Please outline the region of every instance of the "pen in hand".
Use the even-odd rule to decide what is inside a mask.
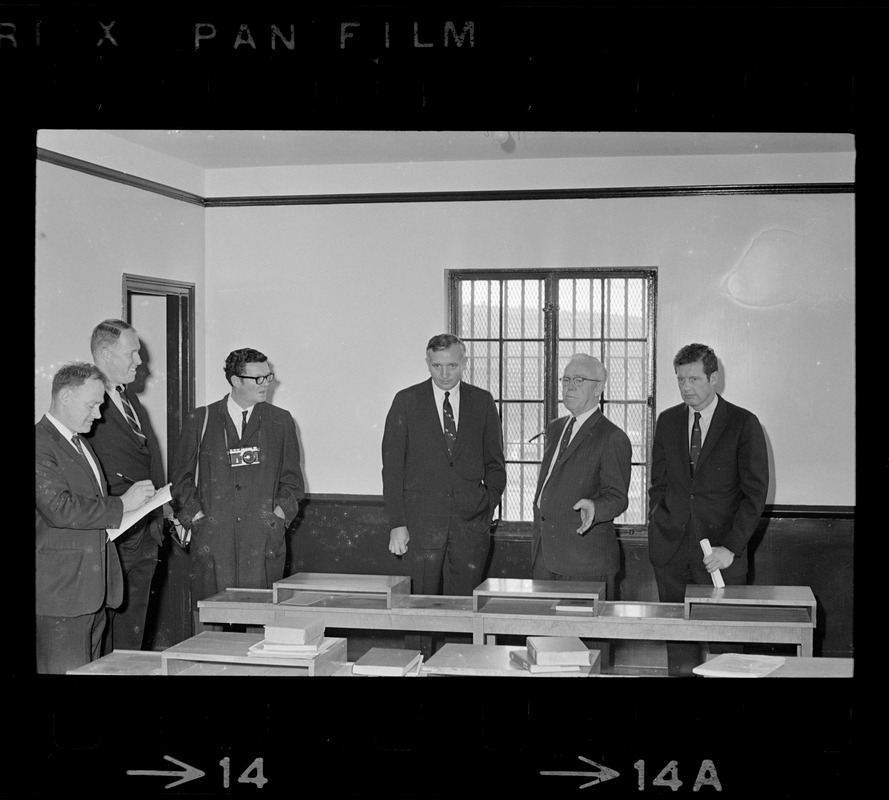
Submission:
[[[136,481],[121,473],[117,472],[116,474],[117,476],[122,478],[130,483],[134,484],[137,482]]]

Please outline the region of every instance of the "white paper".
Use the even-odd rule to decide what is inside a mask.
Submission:
[[[724,588],[725,586],[724,580],[719,569],[718,569],[711,573],[710,572],[713,583],[716,588]],[[700,544],[705,556],[712,554],[712,549],[708,539],[704,539],[700,540]]]
[[[110,540],[113,540],[154,509],[161,506],[166,503],[171,502],[171,484],[168,484],[156,491],[152,498],[137,509],[124,513],[120,527],[106,529]]]

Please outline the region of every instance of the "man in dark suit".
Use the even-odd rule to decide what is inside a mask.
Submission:
[[[467,358],[463,342],[452,334],[439,334],[428,342],[425,359],[432,379],[397,392],[387,417],[382,445],[384,499],[391,529],[389,551],[399,556],[409,554],[413,594],[471,595],[474,588],[481,583],[489,550],[491,521],[507,481],[499,417],[491,393],[461,381]]]
[[[649,521],[649,551],[661,602],[683,602],[687,584],[713,585],[711,574],[718,569],[727,585],[745,584],[748,568],[747,543],[756,529],[765,504],[769,481],[767,448],[762,428],[755,414],[725,401],[716,391],[719,374],[717,357],[711,348],[702,344],[690,344],[679,350],[673,362],[683,402],[658,415],[653,445]],[[686,675],[705,659],[696,644],[668,643],[669,674]],[[713,553],[705,556],[699,542],[708,538]]]
[[[158,489],[165,484],[165,471],[159,446],[138,396],[127,388],[136,378],[141,359],[139,338],[135,330],[123,320],[109,319],[100,323],[93,331],[90,344],[94,363],[105,375],[106,389],[101,418],[95,425],[88,438],[99,459],[111,496],[123,495],[133,481],[150,480]],[[120,606],[109,614],[109,624],[106,633],[105,652],[120,649],[138,650],[142,648],[152,580],[158,562],[158,547],[163,544],[164,515],[172,517],[172,509],[168,505],[151,512],[115,540],[124,576],[124,598]]]
[[[588,355],[578,354],[570,359],[561,380],[563,403],[571,414],[549,422],[546,432],[546,443],[534,503],[534,522],[532,536],[532,578],[539,580],[597,581],[606,583],[606,596],[614,598],[616,575],[619,569],[619,552],[613,520],[627,508],[632,448],[626,433],[600,413],[599,404],[607,379],[607,372],[600,361]]]
[[[124,512],[137,509],[155,493],[151,481],[137,481],[119,498],[107,494],[97,458],[80,434],[89,431],[104,399],[103,375],[93,364],[75,363],[61,368],[53,378],[51,408],[35,426],[36,568],[36,641],[38,673],[64,674],[99,657],[106,620],[105,608],[119,605],[123,592],[123,579],[115,548],[108,544],[107,528],[119,528]]]

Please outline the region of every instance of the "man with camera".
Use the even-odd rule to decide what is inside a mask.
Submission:
[[[283,576],[286,551],[285,530],[295,518],[304,495],[304,482],[300,464],[300,452],[293,418],[290,413],[265,402],[274,376],[265,354],[244,347],[229,354],[225,364],[225,376],[232,389],[226,397],[192,413],[185,424],[175,457],[172,486],[173,505],[190,552],[192,602],[204,599],[227,588],[269,588]]]

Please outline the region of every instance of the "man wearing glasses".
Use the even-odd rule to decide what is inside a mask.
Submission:
[[[285,530],[295,518],[304,495],[304,482],[300,464],[300,451],[292,414],[266,402],[274,376],[265,354],[253,349],[244,348],[231,352],[225,362],[225,376],[232,389],[224,398],[192,413],[185,424],[174,461],[172,489],[174,508],[190,552],[192,599],[193,603],[228,588],[269,588],[283,576],[286,551]]]
[[[631,458],[631,445],[628,436],[601,413],[599,404],[607,378],[606,370],[600,361],[588,355],[578,354],[570,358],[561,381],[563,403],[570,413],[549,423],[546,432],[546,443],[534,503],[534,523],[532,537],[532,578],[538,580],[598,581],[606,583],[607,597],[613,598],[615,577],[619,567],[619,552],[613,520],[627,508]]]

